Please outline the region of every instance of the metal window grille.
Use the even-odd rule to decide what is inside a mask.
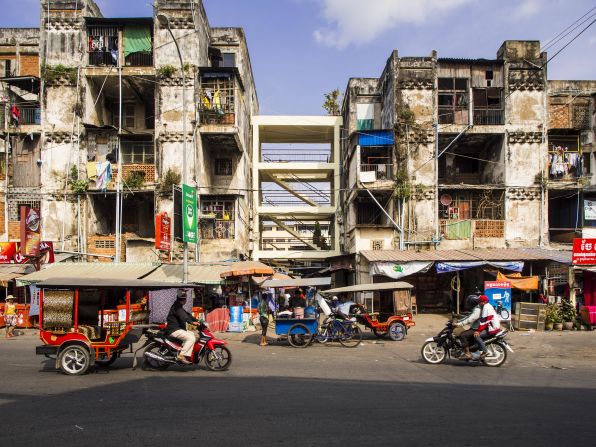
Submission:
[[[94,243],[96,249],[115,249],[115,240],[110,240],[104,239],[102,240],[95,240]]]
[[[144,141],[134,142],[126,142],[122,141],[122,162],[125,164],[155,164],[155,156],[153,143]]]
[[[216,159],[215,168],[215,175],[229,176],[233,174],[232,169],[232,160],[230,159]]]
[[[16,221],[20,221],[20,206],[29,206],[39,210],[41,207],[41,201],[32,199],[9,199],[8,206],[9,220],[14,222]]]
[[[371,249],[374,251],[379,251],[383,250],[384,245],[384,241],[382,240],[372,240],[371,243]]]

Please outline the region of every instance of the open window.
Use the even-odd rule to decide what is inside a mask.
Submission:
[[[439,123],[444,124],[468,124],[469,121],[468,116],[469,98],[468,87],[468,78],[438,78],[438,95]]]

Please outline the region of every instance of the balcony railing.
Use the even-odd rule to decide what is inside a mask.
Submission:
[[[89,52],[89,66],[118,66],[119,55],[117,52],[103,51],[96,51],[92,52]]]
[[[21,119],[20,124],[31,125],[37,125],[41,124],[41,109],[38,107],[21,107],[20,110]]]
[[[201,238],[209,240],[224,239],[235,239],[235,221],[231,220],[222,220],[213,218],[201,218],[200,223]]]
[[[148,52],[139,52],[133,53],[128,55],[125,59],[125,66],[138,67],[153,67],[153,54]]]
[[[201,80],[200,105],[200,123],[206,125],[212,124],[223,125],[236,125],[236,98],[235,91],[236,81],[232,76],[227,78],[207,78]]]
[[[319,152],[313,151],[307,151],[301,152],[297,150],[292,151],[268,152],[263,151],[262,160],[264,162],[286,163],[295,162],[310,162],[329,163],[330,157],[329,151],[323,151]]]
[[[439,118],[438,116],[439,124],[456,124],[465,125],[469,124],[469,116],[468,107],[458,107],[454,108],[450,106],[448,107],[439,107],[438,110]]]
[[[478,238],[500,238],[504,237],[504,220],[498,220],[478,219],[472,220],[468,219],[458,220],[442,220],[440,222],[440,231],[442,236],[448,240],[469,240],[473,237]]]
[[[313,237],[302,237],[303,240],[292,237],[262,237],[260,247],[261,250],[270,251],[286,251],[290,250],[311,251],[316,250],[304,242],[305,241],[318,247],[322,250],[331,250],[333,245],[333,239],[326,236],[324,236],[326,245],[322,244],[317,245],[313,244]]]
[[[12,118],[10,107],[5,107],[5,105],[0,105],[0,129],[6,128],[6,126],[35,125],[41,125],[41,109],[37,106],[19,106],[18,108],[20,116],[18,122]]]
[[[360,164],[360,172],[375,172],[376,181],[385,180],[393,180],[393,165],[389,164]]]
[[[504,110],[500,109],[483,109],[475,108],[473,116],[474,116],[474,125],[504,125]]]

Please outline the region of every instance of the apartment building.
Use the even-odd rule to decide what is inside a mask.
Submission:
[[[329,261],[345,274],[337,277],[339,282],[357,283],[403,277],[406,271],[425,272],[437,261],[526,262],[526,271],[531,262],[548,263],[558,257],[546,249],[556,242],[569,242],[580,233],[587,220],[571,221],[578,216],[579,194],[587,198],[592,184],[593,82],[547,81],[547,58],[538,41],[505,41],[493,59],[440,58],[435,51],[427,57],[400,57],[397,51],[392,52],[379,78],[351,78],[346,88],[342,109],[345,138],[341,154],[342,174],[342,216],[341,247],[344,255]],[[433,280],[410,275],[421,295],[429,304],[452,300],[450,285],[439,283],[452,275],[434,275]],[[482,274],[476,271],[468,283],[482,284]]]
[[[251,162],[250,120],[259,108],[246,39],[241,28],[211,28],[200,0],[155,1],[153,18],[106,18],[92,0],[49,0],[41,9],[40,30],[0,30],[0,68],[4,70],[2,84],[13,96],[3,95],[3,122],[13,141],[18,135],[27,136],[4,151],[13,155],[15,169],[22,169],[13,178],[6,206],[8,238],[18,238],[18,206],[25,203],[41,208],[43,238],[67,250],[89,254],[89,260],[154,261],[160,256],[154,249],[155,214],[165,211],[176,220],[180,218],[174,195],[183,178],[197,188],[201,245],[189,248],[197,260],[206,261],[241,257],[249,254]],[[9,106],[19,100],[22,122],[10,121]],[[13,47],[19,57],[14,63],[7,58],[11,36],[22,36]],[[161,253],[161,259],[176,258],[180,251],[177,243],[170,254]],[[38,63],[33,65],[27,55],[34,54]],[[179,46],[182,65],[171,32]],[[20,154],[28,150],[29,159]]]

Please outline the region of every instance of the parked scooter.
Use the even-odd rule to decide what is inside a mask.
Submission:
[[[176,364],[182,366],[188,366],[177,360],[179,351],[182,349],[182,344],[178,339],[168,336],[162,331],[149,329],[145,331],[147,340],[143,346],[136,351],[144,349],[142,369],[166,370],[171,364]],[[225,371],[231,366],[232,356],[230,350],[224,345],[228,342],[216,338],[208,328],[207,322],[201,321],[198,325],[198,332],[199,336],[194,346],[192,355],[190,359],[192,365],[198,365],[203,358],[206,365],[210,370],[217,371]],[[135,363],[133,367],[136,367],[136,354],[135,357]]]
[[[463,347],[460,338],[453,335],[454,327],[453,323],[450,319],[444,328],[437,336],[427,339],[422,347],[421,352],[424,361],[431,364],[439,364],[444,362],[448,357],[472,363],[480,363],[492,367],[498,367],[505,363],[507,356],[507,351],[513,353],[512,349],[505,339],[508,331],[502,330],[490,338],[485,340],[488,351],[488,354],[481,360],[479,347],[476,342],[469,348],[472,355],[471,359],[465,356]]]

